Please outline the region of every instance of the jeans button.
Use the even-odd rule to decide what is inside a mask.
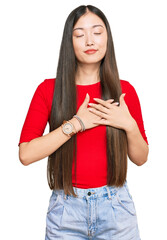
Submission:
[[[91,194],[91,192],[86,193],[88,194],[89,197]]]

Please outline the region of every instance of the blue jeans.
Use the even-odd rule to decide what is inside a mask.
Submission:
[[[88,239],[97,240],[140,240],[136,213],[134,203],[128,189],[127,182],[125,182],[124,186],[119,188],[115,187],[110,187],[106,185],[101,187],[88,189],[84,189],[73,187],[75,192],[78,196],[77,198],[71,195],[65,195],[63,190],[53,190],[50,199],[46,220],[46,233],[45,240],[53,240],[57,239],[68,240],[90,240]]]

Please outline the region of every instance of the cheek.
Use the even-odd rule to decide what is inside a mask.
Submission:
[[[100,39],[99,39],[98,43],[101,54],[105,55],[107,47],[107,38],[104,39],[104,38]]]
[[[79,55],[82,48],[82,46],[81,42],[78,41],[78,42],[74,40],[73,41],[73,46],[75,54],[77,57]]]

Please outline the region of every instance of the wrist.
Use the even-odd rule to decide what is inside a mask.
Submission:
[[[81,126],[79,122],[76,118],[73,118],[69,120],[74,126],[76,130],[76,132],[77,134],[80,130],[81,132]]]
[[[130,120],[128,124],[125,129],[125,130],[127,134],[132,132],[137,128],[137,124],[135,120],[132,118],[131,121]]]

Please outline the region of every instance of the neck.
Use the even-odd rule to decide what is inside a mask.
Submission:
[[[87,85],[96,83],[100,81],[99,71],[100,69],[100,63],[92,64],[86,64],[78,63],[77,65],[77,69],[75,77],[75,80],[76,84],[83,85]]]

